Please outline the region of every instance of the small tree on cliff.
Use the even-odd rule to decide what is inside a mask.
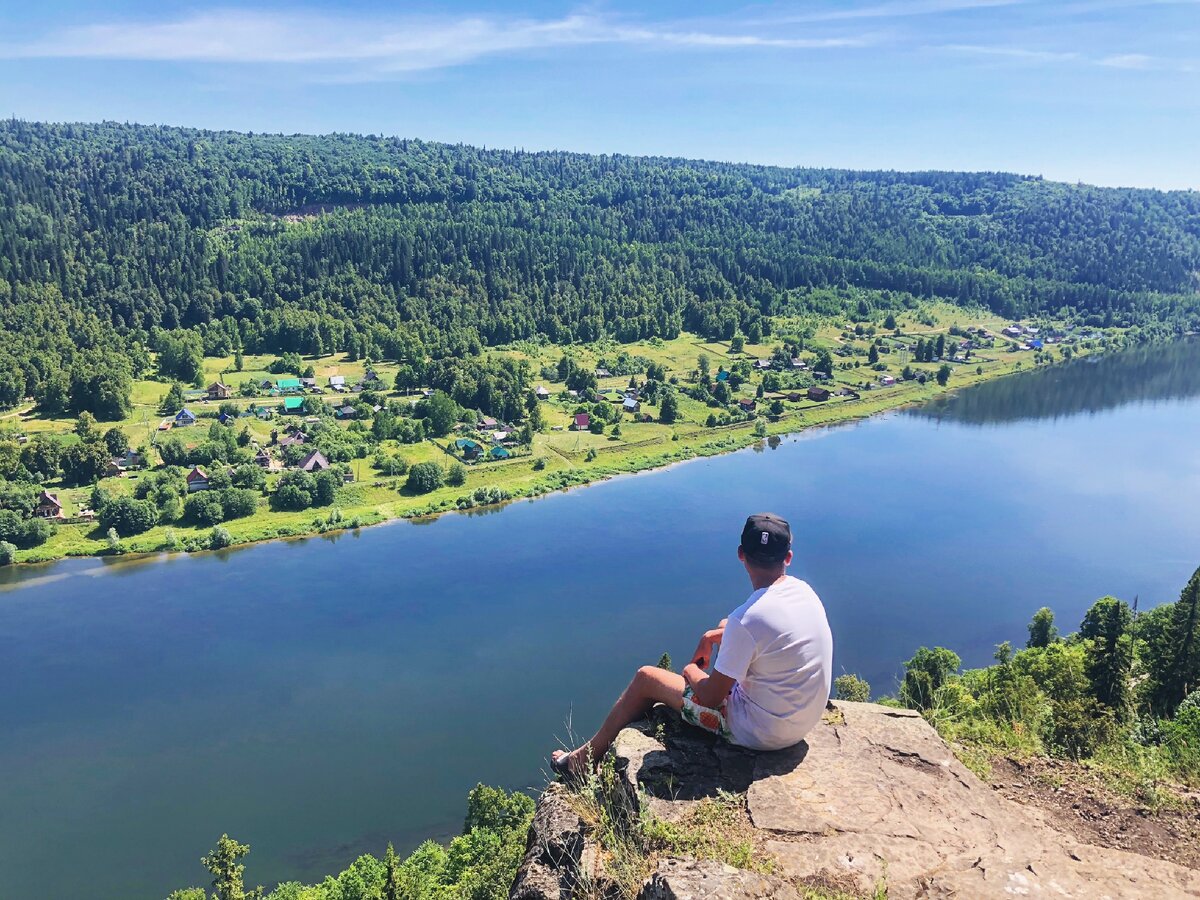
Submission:
[[[868,682],[856,675],[848,673],[837,677],[834,681],[835,699],[858,702],[868,702],[870,698],[870,686]]]
[[[1058,639],[1058,631],[1054,623],[1054,615],[1051,609],[1047,607],[1043,607],[1036,612],[1028,626],[1029,638],[1026,644],[1026,648],[1045,648]]]
[[[250,847],[230,838],[227,834],[223,834],[219,840],[217,846],[207,855],[201,861],[214,877],[212,883],[215,893],[216,900],[261,900],[263,893],[262,886],[248,892],[244,888],[243,878],[245,866],[239,861],[250,852]]]
[[[920,710],[926,710],[931,707],[936,693],[961,666],[961,660],[959,656],[948,649],[939,647],[932,649],[921,647],[905,665],[905,674],[901,689],[901,697],[908,706]]]
[[[1132,611],[1125,602],[1110,596],[1096,601],[1086,614],[1080,628],[1080,636],[1089,641],[1086,652],[1085,671],[1095,697],[1101,704],[1112,709],[1118,720],[1124,719],[1130,711],[1130,694],[1129,675],[1133,659]]]
[[[399,859],[391,842],[388,842],[384,860],[385,872],[385,880],[382,895],[382,900],[401,900],[403,888]]]

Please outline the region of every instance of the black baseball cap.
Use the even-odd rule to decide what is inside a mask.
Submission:
[[[784,559],[791,548],[791,533],[789,523],[781,517],[771,513],[760,513],[748,516],[741,537],[741,547],[746,556],[753,562],[772,564],[780,562]]]

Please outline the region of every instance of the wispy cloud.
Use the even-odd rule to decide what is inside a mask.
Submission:
[[[899,19],[950,14],[1005,7],[1026,5],[1032,0],[895,0],[897,1],[858,6],[839,3],[836,7],[783,16],[772,21],[797,23],[810,22],[824,22],[869,19]]]
[[[218,10],[171,21],[107,23],[65,29],[24,44],[0,44],[0,58],[76,58],[252,64],[354,64],[362,74],[380,76],[460,65],[495,55],[592,44],[632,44],[663,47],[816,49],[863,46],[870,39],[854,35],[793,35],[763,34],[734,29],[708,30],[683,29],[670,24],[633,27],[592,15],[573,15],[552,19],[470,16],[429,16],[394,18],[371,21],[306,13],[276,13]]]
[[[1035,63],[1073,63],[1082,65],[1131,70],[1190,73],[1200,70],[1200,65],[1194,60],[1156,57],[1139,53],[1126,53],[1092,56],[1076,51],[1064,51],[1006,46],[959,44],[947,44],[928,48],[938,51],[956,54],[1009,59],[1016,62]]]
[[[1001,57],[1012,59],[1039,62],[1069,62],[1083,60],[1082,54],[1072,51],[1058,51],[1022,48],[1018,47],[963,44],[950,44],[934,48],[953,53],[969,55]]]

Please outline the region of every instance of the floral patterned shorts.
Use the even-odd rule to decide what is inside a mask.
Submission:
[[[684,690],[681,717],[685,722],[715,734],[727,741],[731,741],[731,733],[725,715],[726,703],[715,709],[699,705],[695,702],[693,689],[691,685],[687,685]]]

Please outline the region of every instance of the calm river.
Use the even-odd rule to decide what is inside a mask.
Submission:
[[[699,633],[741,602],[749,588],[734,554],[741,521],[750,510],[771,509],[790,518],[797,539],[795,572],[810,581],[826,602],[835,637],[838,670],[862,673],[878,692],[892,691],[903,660],[922,644],[951,646],[970,664],[985,664],[999,641],[1023,642],[1030,614],[1050,604],[1070,631],[1091,602],[1108,592],[1149,606],[1175,597],[1200,560],[1200,347],[1193,343],[1082,362],[985,385],[921,411],[897,414],[476,515],[452,515],[428,524],[398,523],[335,538],[267,544],[226,554],[108,563],[92,560],[0,572],[0,897],[162,898],[172,887],[207,883],[198,859],[224,830],[252,846],[246,880],[256,884],[335,873],[360,853],[452,834],[460,827],[466,791],[478,781],[514,788],[540,786],[545,756],[569,727],[589,732],[637,664],[689,654]]]

